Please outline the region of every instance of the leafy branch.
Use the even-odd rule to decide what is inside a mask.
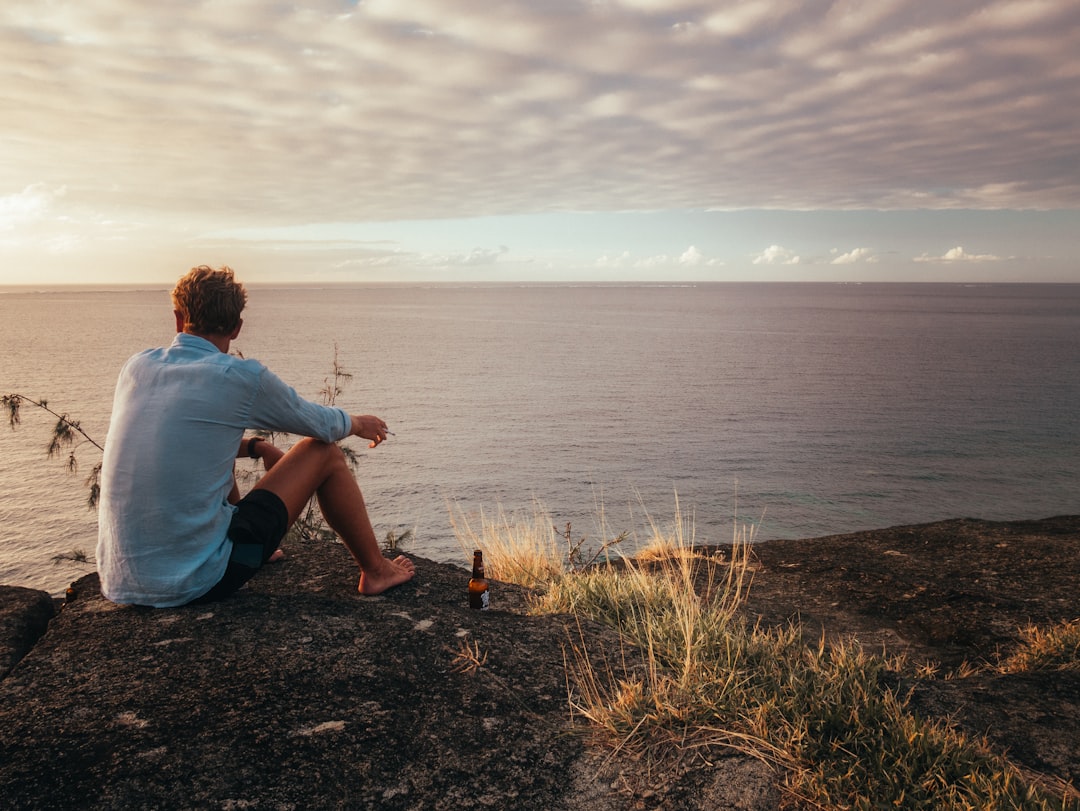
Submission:
[[[331,377],[324,378],[324,387],[319,392],[325,405],[332,406],[336,404],[336,400],[344,391],[344,385],[354,376],[345,370],[339,360],[339,348],[337,343],[335,342]]]
[[[14,393],[0,397],[0,402],[7,413],[10,426],[13,430],[21,424],[21,408],[24,403],[34,406],[53,416],[56,420],[46,450],[47,456],[51,458],[59,454],[65,449],[69,449],[67,464],[69,471],[76,472],[78,468],[77,454],[79,447],[87,442],[103,452],[103,446],[86,433],[77,420],[73,420],[65,413],[59,413],[50,408],[46,399],[36,400],[20,393]],[[100,494],[101,461],[93,467],[86,481],[89,492],[87,504],[90,509],[96,508]]]
[[[305,540],[336,540],[337,534],[328,527],[317,507],[317,498],[312,496],[302,513],[290,529],[288,536],[298,537]],[[324,379],[324,385],[319,394],[323,405],[334,407],[338,397],[344,393],[345,384],[354,376],[345,370],[339,359],[339,347],[335,341],[331,375]],[[355,451],[343,443],[337,443],[350,467],[355,473],[359,465],[359,458]],[[273,433],[269,436],[273,441]]]

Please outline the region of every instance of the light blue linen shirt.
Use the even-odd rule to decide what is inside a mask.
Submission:
[[[131,357],[119,375],[103,459],[99,512],[99,534],[96,554],[102,593],[113,602],[165,607],[182,605],[206,593],[222,577],[232,548],[226,533],[236,508],[228,503],[236,455],[246,430],[261,429],[311,436],[330,442],[349,436],[352,420],[346,411],[306,401],[259,362],[223,353],[206,339],[180,332],[169,347],[148,350]]]

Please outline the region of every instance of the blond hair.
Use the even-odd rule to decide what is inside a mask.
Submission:
[[[202,335],[231,335],[239,326],[241,313],[246,303],[247,295],[243,285],[235,280],[233,271],[225,265],[215,270],[205,264],[192,269],[178,281],[172,292],[172,301],[175,310],[183,315],[184,331]]]

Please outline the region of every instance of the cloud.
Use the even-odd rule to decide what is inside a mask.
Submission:
[[[616,254],[606,254],[597,259],[594,264],[597,268],[608,269],[637,269],[691,267],[698,268],[723,266],[724,262],[718,258],[707,256],[694,246],[690,246],[682,253],[676,256],[665,254],[657,254],[640,257],[634,256],[629,250]]]
[[[85,247],[86,239],[69,219],[57,211],[67,191],[64,187],[51,187],[38,183],[27,186],[19,192],[0,197],[0,248],[11,250],[27,250],[38,257],[44,254],[59,256],[72,254]],[[22,277],[25,273],[25,268],[19,268],[16,272]]]
[[[620,269],[630,267],[634,264],[629,251],[625,251],[620,254],[611,255],[605,254],[599,257],[595,262],[595,266],[602,269]]]
[[[0,197],[0,231],[11,230],[39,222],[49,215],[55,200],[63,197],[66,191],[63,187],[52,189],[38,183],[26,187],[20,192]]]
[[[688,249],[681,254],[678,259],[678,264],[685,266],[700,267],[712,267],[721,266],[725,263],[717,258],[707,256],[700,251],[695,246],[691,245]]]
[[[131,0],[88,0],[81,3],[0,3],[0,58],[4,159],[0,164],[0,260],[20,269],[40,254],[80,251],[81,267],[114,267],[116,257],[165,257],[215,246],[306,269],[388,267],[505,269],[522,264],[698,273],[728,261],[779,277],[796,273],[787,264],[840,266],[824,273],[855,275],[877,256],[863,245],[908,258],[945,239],[982,240],[974,228],[935,230],[920,244],[891,227],[853,237],[850,228],[823,233],[786,225],[728,230],[723,225],[749,212],[910,211],[1080,210],[1080,47],[1080,5],[1049,0],[798,2],[791,0],[511,0],[483,5],[456,0],[316,0],[154,4]],[[343,224],[394,230],[394,246],[352,245],[338,239],[223,243],[213,236],[258,228],[268,233],[317,224]],[[605,212],[656,214],[648,227],[627,226],[527,232],[522,220]],[[999,252],[1062,255],[1068,249],[1041,243],[1043,232],[1020,225],[1014,238],[1030,244]],[[948,262],[971,273],[990,256],[964,253],[918,260]],[[503,218],[515,224],[462,233],[462,225]],[[423,239],[411,239],[403,224],[433,223]]]
[[[439,268],[460,267],[477,267],[493,265],[510,251],[509,247],[485,248],[477,247],[467,252],[444,254],[411,252],[400,248],[386,249],[344,243],[333,248],[338,252],[346,254],[347,258],[334,262],[332,266],[336,270],[385,267]],[[311,242],[298,242],[293,244],[302,250],[310,250]]]
[[[701,265],[705,260],[700,251],[694,246],[690,246],[679,258],[679,263],[685,265]]]
[[[860,263],[877,263],[877,258],[870,249],[860,247],[841,254],[834,250],[833,254],[837,254],[829,262],[829,264],[838,265],[844,265]]]
[[[775,264],[790,265],[800,264],[801,260],[800,256],[789,250],[775,244],[753,257],[752,261],[754,265],[771,265]]]
[[[482,266],[495,264],[499,258],[509,252],[509,248],[505,246],[500,246],[496,248],[474,248],[465,254],[445,255],[434,257],[426,257],[424,261],[427,264],[432,264],[440,266]]]
[[[942,256],[932,256],[925,254],[915,257],[914,261],[919,262],[942,263],[979,262],[995,262],[1002,261],[1002,257],[989,254],[973,254],[966,252],[963,247],[958,246],[946,251]]]
[[[859,247],[843,253],[838,249],[832,249],[828,257],[804,257],[792,250],[775,244],[752,257],[752,264],[757,265],[820,265],[824,264],[837,265],[871,264],[878,263],[878,258],[870,248]]]
[[[7,77],[0,109],[7,138],[0,190],[68,186],[67,207],[116,206],[117,215],[261,223],[450,217],[547,211],[682,208],[1047,208],[1080,206],[1080,161],[1076,161],[1080,91],[1079,6],[1052,2],[925,3],[919,0],[815,6],[754,0],[704,5],[684,0],[470,4],[454,0],[373,0],[353,6],[330,0],[283,4],[246,2],[148,7],[137,0],[101,0],[79,4],[8,4],[0,13],[0,63]]]

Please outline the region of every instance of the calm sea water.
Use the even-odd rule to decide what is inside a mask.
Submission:
[[[268,364],[303,394],[316,400],[331,371],[336,345],[340,364],[353,375],[337,403],[352,411],[382,415],[397,435],[374,452],[353,440],[362,458],[359,475],[378,533],[414,529],[412,552],[439,560],[465,562],[451,526],[450,512],[529,513],[538,501],[560,528],[570,521],[575,536],[599,537],[601,511],[610,535],[627,530],[645,539],[650,520],[670,525],[678,502],[700,541],[729,541],[736,521],[756,524],[756,540],[823,535],[955,517],[1018,519],[1078,512],[1077,461],[1080,444],[1080,286],[1014,285],[715,285],[685,286],[555,286],[252,288],[239,350]],[[105,436],[116,372],[132,352],[172,340],[168,290],[7,290],[0,292],[0,390],[45,398],[99,439]],[[0,430],[0,582],[61,591],[85,566],[52,563],[52,556],[78,549],[93,553],[97,528],[81,480],[99,458],[93,447],[80,448],[77,475],[43,454],[51,422],[29,407],[18,430]]]

